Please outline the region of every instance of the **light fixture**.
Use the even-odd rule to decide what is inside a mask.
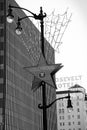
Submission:
[[[70,97],[70,93],[68,93],[68,95],[67,106],[68,112],[71,112],[73,109],[72,103]]]
[[[12,13],[12,10],[9,4],[8,14],[7,17],[7,21],[8,23],[12,23],[14,19],[14,17]]]
[[[17,26],[15,30],[15,31],[17,35],[21,35],[22,31],[22,29],[19,17],[18,18]]]

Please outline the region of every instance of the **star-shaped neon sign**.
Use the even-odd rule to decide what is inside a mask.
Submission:
[[[32,82],[32,90],[34,90],[34,91],[41,86],[42,81],[44,81],[44,82],[52,87],[56,88],[55,80],[54,75],[55,73],[63,67],[61,64],[48,64],[44,56],[43,55],[42,53],[40,56],[40,58],[37,66],[25,67],[24,68],[31,73],[34,77],[33,81]]]

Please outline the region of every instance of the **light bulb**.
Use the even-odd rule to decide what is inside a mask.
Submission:
[[[17,35],[21,35],[22,31],[22,28],[16,28],[15,32],[16,32]]]
[[[69,111],[67,112],[71,113],[73,110],[73,108],[71,107],[66,109]]]
[[[8,23],[12,23],[14,19],[14,16],[9,16],[11,15],[7,16],[7,21]]]

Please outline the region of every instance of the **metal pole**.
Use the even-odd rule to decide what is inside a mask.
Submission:
[[[43,100],[42,98],[43,102],[43,130],[47,130],[47,117],[46,104],[46,83],[42,81],[42,96]]]
[[[40,15],[42,16],[40,21],[41,25],[41,50],[44,57],[45,57],[44,50],[44,26],[43,17],[44,19],[43,15],[42,6],[40,9]]]
[[[42,87],[42,93],[43,107],[43,130],[47,130],[47,117],[46,104],[46,84],[43,80],[41,85]],[[45,57],[44,50],[44,26],[43,17],[44,19],[43,15],[42,6],[40,9],[40,14],[42,17],[41,22],[40,20],[41,26],[41,50],[44,57]]]

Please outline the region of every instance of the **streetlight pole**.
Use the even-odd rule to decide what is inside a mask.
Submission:
[[[44,48],[44,23],[43,19],[46,17],[46,13],[43,14],[43,11],[41,6],[40,9],[40,13],[41,14],[37,15],[26,9],[25,8],[17,7],[9,5],[8,14],[7,16],[8,20],[7,18],[8,22],[13,21],[14,16],[13,16],[12,12],[12,8],[22,9],[28,11],[31,15],[32,13],[32,16],[28,16],[20,18],[18,18],[17,29],[16,27],[18,34],[21,34],[20,30],[21,31],[22,30],[20,22],[22,20],[29,17],[32,17],[38,20],[40,20],[40,25],[41,23],[40,27],[41,25],[41,50],[44,57],[45,59]],[[43,130],[47,130],[47,120],[46,105],[46,84],[43,80],[41,83],[42,91],[42,95],[43,109]]]
[[[42,84],[42,96],[43,100],[42,98],[43,102],[43,130],[47,130],[47,117],[46,104],[46,84],[43,80],[41,86]]]
[[[42,93],[43,107],[43,130],[47,130],[47,117],[46,104],[46,84],[43,80],[41,84],[42,88]],[[44,26],[43,17],[42,18],[40,22],[41,24],[41,48],[43,56],[45,57],[44,50]],[[40,14],[43,16],[43,12],[41,7]]]
[[[12,13],[12,8],[15,8],[24,10],[29,12],[32,16],[27,16],[20,18],[18,16],[17,29],[16,27],[16,32],[19,36],[21,33],[22,29],[20,21],[26,18],[31,17],[32,17],[37,20],[40,20],[41,32],[41,54],[40,58],[39,63],[37,66],[25,67],[24,68],[29,70],[29,72],[30,72],[34,75],[34,79],[32,85],[32,89],[37,89],[38,87],[42,87],[42,102],[43,106],[41,107],[40,103],[38,106],[38,108],[39,108],[43,110],[43,130],[47,130],[47,109],[48,107],[46,103],[46,84],[51,86],[52,87],[56,88],[55,81],[53,75],[64,66],[60,65],[62,64],[48,64],[45,57],[44,48],[44,23],[43,19],[46,17],[46,13],[43,14],[42,6],[41,8],[40,6],[40,11],[39,15],[37,15],[26,9],[25,8],[17,7],[9,5],[8,13],[7,18],[7,20],[10,24],[12,22],[14,17]],[[50,108],[50,105],[49,106]]]

